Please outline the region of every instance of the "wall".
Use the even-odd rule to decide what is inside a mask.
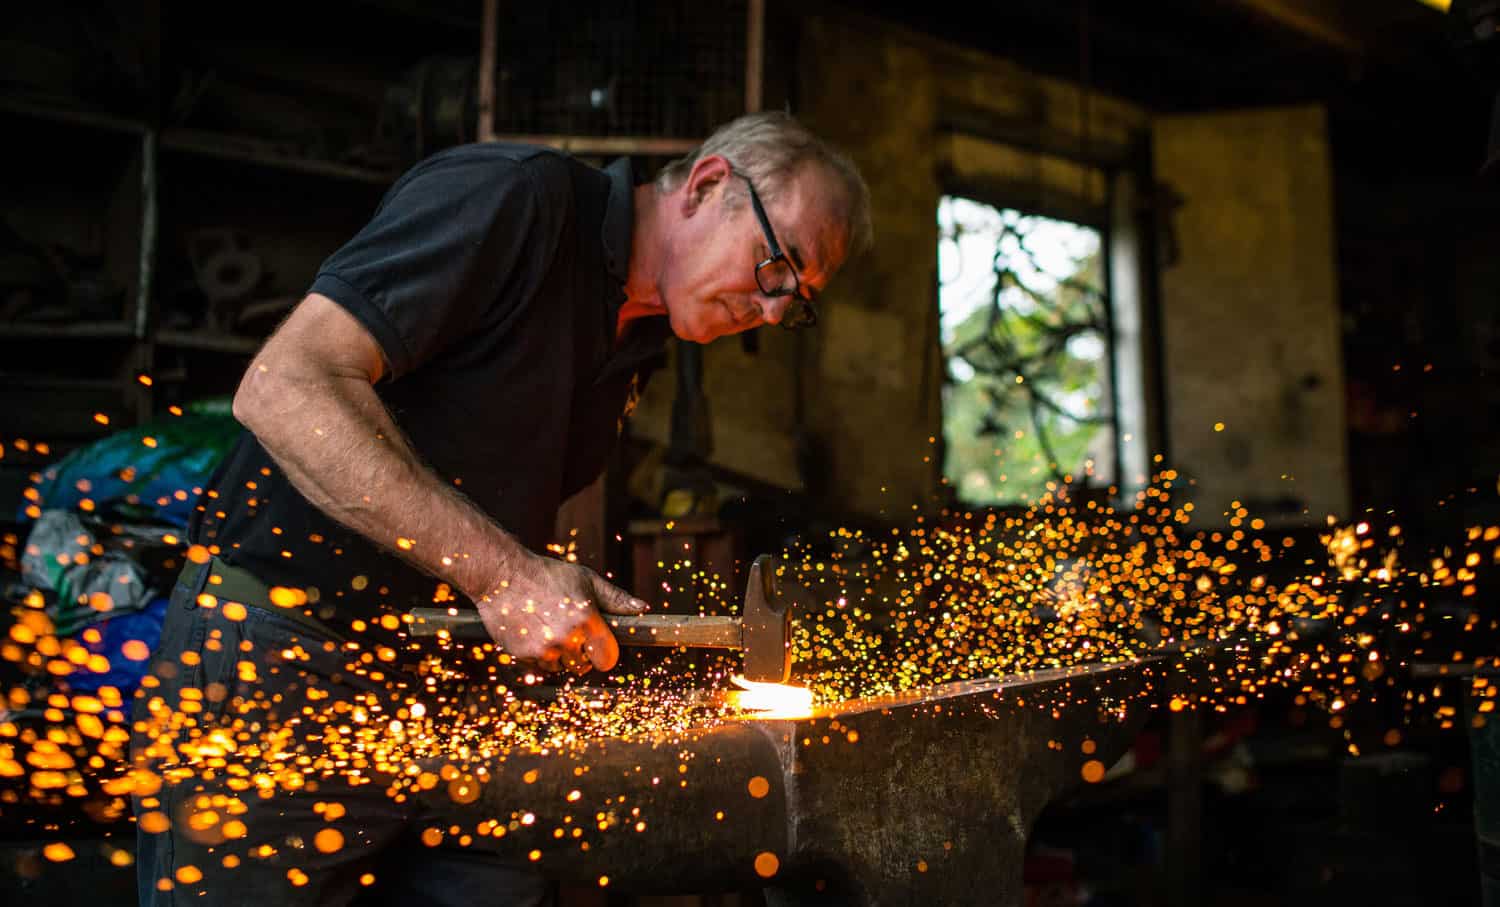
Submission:
[[[1319,107],[1302,107],[1162,117],[1154,124],[1156,170],[1184,199],[1174,218],[1178,254],[1161,271],[1161,317],[1172,464],[1192,481],[1198,521],[1221,524],[1238,502],[1271,525],[1320,524],[1327,514],[1348,518],[1347,451],[1332,208],[1333,192],[1325,116]]]

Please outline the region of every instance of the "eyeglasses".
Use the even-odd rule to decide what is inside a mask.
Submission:
[[[770,255],[755,267],[756,282],[762,293],[769,297],[791,297],[779,323],[783,328],[792,329],[811,327],[817,324],[817,315],[812,299],[800,295],[800,282],[796,269],[779,244],[754,185],[747,176],[736,171],[735,175],[746,181],[752,207],[762,229]]]

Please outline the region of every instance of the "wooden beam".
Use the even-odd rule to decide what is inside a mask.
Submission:
[[[1369,50],[1367,40],[1356,32],[1338,4],[1324,0],[1313,2],[1290,0],[1234,0],[1242,7],[1254,15],[1321,43],[1349,53],[1362,54]]]
[[[621,137],[550,134],[490,135],[490,141],[530,144],[547,145],[576,154],[589,155],[646,155],[673,156],[687,153],[697,148],[703,140],[691,138]]]
[[[1103,231],[1108,228],[1109,212],[1107,203],[1091,202],[1078,193],[1028,180],[1004,180],[956,173],[945,167],[939,170],[939,180],[945,194],[959,196],[1003,208],[1013,208],[1028,214],[1062,220]]]
[[[745,113],[753,113],[761,110],[763,103],[764,41],[765,0],[748,0],[747,21],[745,96]]]
[[[1091,136],[1086,149],[1078,136],[1062,132],[1038,119],[1006,116],[974,104],[944,99],[939,106],[936,128],[938,132],[962,134],[1027,151],[1053,156],[1080,164],[1106,169],[1121,166],[1132,159],[1135,148],[1095,136]]]
[[[494,139],[495,75],[497,54],[498,0],[484,0],[482,21],[481,48],[478,75],[477,97],[478,117],[476,136],[478,141],[490,141]]]

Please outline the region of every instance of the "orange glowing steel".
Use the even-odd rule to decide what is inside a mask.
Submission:
[[[731,702],[743,711],[756,713],[751,717],[760,718],[800,718],[811,714],[813,702],[813,691],[808,688],[789,685],[749,681],[737,675],[731,678],[732,682],[744,692],[731,693]]]

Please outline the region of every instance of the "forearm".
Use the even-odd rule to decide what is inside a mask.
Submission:
[[[236,397],[236,415],[247,425],[298,491],[323,513],[474,599],[492,591],[482,586],[521,568],[530,552],[419,460],[364,375],[324,375],[313,370],[297,375],[280,374],[266,365],[254,364]]]

